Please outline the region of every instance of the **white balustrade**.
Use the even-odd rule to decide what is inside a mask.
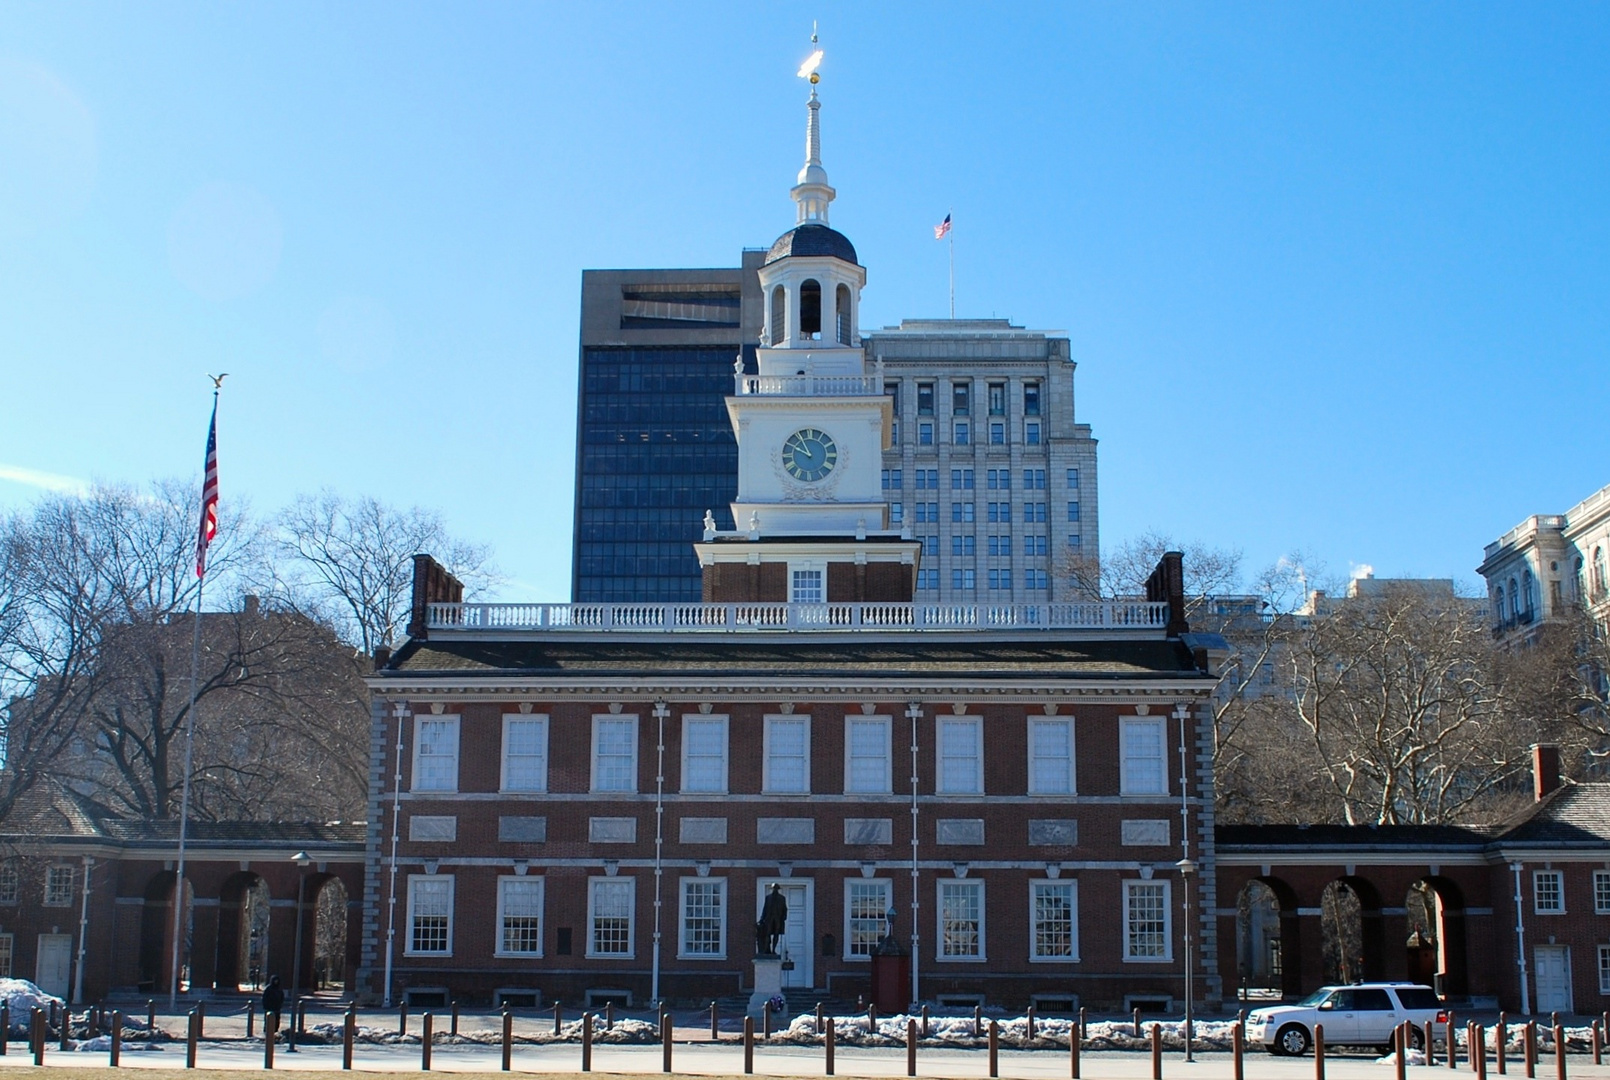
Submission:
[[[880,376],[821,376],[817,375],[767,376],[742,374],[734,376],[735,395],[751,395],[808,396],[871,396],[883,393]]]

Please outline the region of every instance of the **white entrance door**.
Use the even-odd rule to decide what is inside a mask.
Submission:
[[[777,951],[794,966],[781,972],[783,988],[810,988],[814,986],[812,965],[813,957],[814,924],[813,883],[810,879],[788,878],[762,878],[758,885],[754,917],[758,920],[765,898],[774,884],[779,886],[788,906],[788,916],[785,933]]]
[[[1537,946],[1534,951],[1534,964],[1536,988],[1536,1011],[1542,1013],[1555,1012],[1572,1013],[1570,969],[1568,947],[1557,946]]]
[[[72,936],[63,934],[41,934],[38,938],[38,945],[35,982],[45,993],[64,998],[68,996],[71,968]]]

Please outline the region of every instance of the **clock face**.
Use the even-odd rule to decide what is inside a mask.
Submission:
[[[806,428],[795,432],[785,442],[782,453],[782,465],[794,479],[805,482],[819,481],[827,476],[836,464],[838,452],[835,442],[828,434],[816,428]]]

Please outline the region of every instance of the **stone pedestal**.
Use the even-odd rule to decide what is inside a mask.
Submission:
[[[782,988],[781,958],[777,956],[757,956],[754,960],[754,989],[748,1005],[748,1014],[759,1024],[763,1018],[763,1014],[769,1000],[780,993]]]

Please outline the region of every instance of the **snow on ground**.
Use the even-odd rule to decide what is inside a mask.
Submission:
[[[64,1004],[61,999],[45,993],[34,983],[22,979],[0,978],[0,1001],[9,1006],[9,1038],[27,1038],[29,1017],[33,1008],[41,1008],[48,1012],[52,1004],[59,1008]]]

